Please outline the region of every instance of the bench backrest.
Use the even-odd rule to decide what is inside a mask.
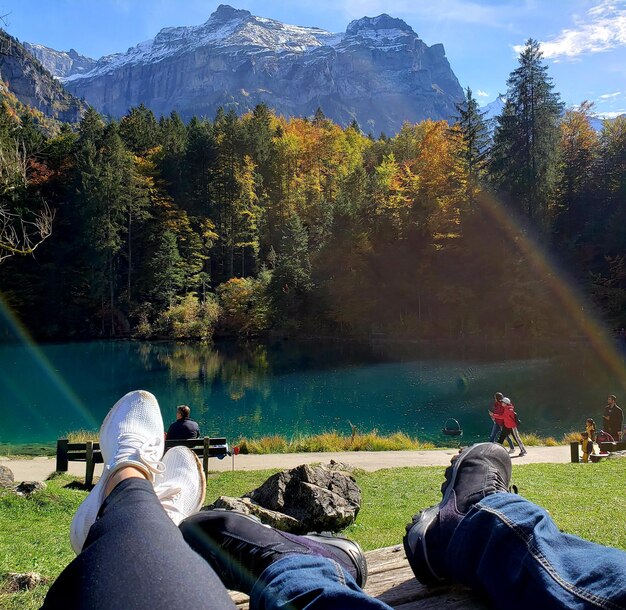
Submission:
[[[83,461],[91,464],[104,463],[99,443],[90,441],[82,443],[71,443],[66,439],[58,439],[57,443],[56,470],[64,472],[68,470],[68,461]],[[207,461],[209,457],[215,457],[222,458],[231,454],[225,437],[202,437],[197,439],[165,440],[165,451],[175,446],[185,446],[189,448],[198,456],[203,459],[203,465],[206,472],[207,469]]]

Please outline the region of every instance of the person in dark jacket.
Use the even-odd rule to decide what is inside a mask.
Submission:
[[[616,395],[609,395],[607,401],[603,417],[603,430],[609,433],[616,441],[620,440],[621,436],[623,421],[623,413],[621,408],[616,404]]]
[[[190,407],[186,405],[177,406],[176,421],[171,424],[166,435],[167,440],[182,440],[200,438],[200,433],[198,423],[190,418]]]

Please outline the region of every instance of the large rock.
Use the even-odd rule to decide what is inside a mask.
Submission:
[[[12,471],[7,467],[0,464],[0,488],[10,488],[14,487],[14,476]]]
[[[298,532],[302,530],[302,525],[298,520],[284,513],[267,509],[251,501],[251,499],[246,497],[242,498],[237,498],[225,496],[221,496],[212,504],[202,510],[210,510],[216,508],[220,508],[229,510],[233,510],[258,517],[262,522],[282,531],[291,532]]]
[[[268,509],[289,515],[300,523],[299,532],[318,531],[340,531],[355,521],[361,504],[361,492],[354,479],[347,473],[324,466],[303,465],[293,469],[281,472],[271,477],[260,487],[246,495],[255,503]]]

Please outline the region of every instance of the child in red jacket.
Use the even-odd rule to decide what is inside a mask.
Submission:
[[[503,417],[503,428],[498,441],[501,445],[509,433],[512,434],[520,449],[520,456],[523,456],[527,454],[526,449],[519,435],[518,428],[517,430],[518,420],[514,406],[509,398],[505,397],[502,402],[504,408]]]

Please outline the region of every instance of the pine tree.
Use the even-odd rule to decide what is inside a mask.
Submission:
[[[161,310],[172,306],[174,297],[184,284],[185,278],[181,267],[182,262],[175,234],[170,231],[166,231],[160,236],[151,260],[150,269],[152,282],[150,293],[153,303]]]
[[[158,144],[158,126],[154,115],[152,111],[142,104],[137,107],[132,108],[128,114],[121,119],[119,128],[120,136],[130,151],[142,155]]]
[[[294,214],[287,219],[269,289],[275,307],[278,313],[286,319],[295,321],[305,307],[307,294],[313,289],[311,261],[309,256],[308,235],[298,215]]]
[[[519,57],[519,67],[512,72],[507,82],[507,99],[495,132],[492,174],[498,188],[508,194],[524,215],[537,226],[545,228],[549,225],[549,208],[555,185],[558,159],[559,118],[563,107],[558,94],[553,91],[552,79],[547,75],[547,68],[542,59],[542,53],[537,41],[529,39]]]
[[[484,117],[486,113],[480,111],[477,101],[473,96],[471,89],[467,87],[464,101],[455,105],[458,113],[456,120],[457,132],[460,136],[462,144],[460,152],[468,173],[470,188],[477,184],[484,171],[486,164],[491,142],[490,132]]]

